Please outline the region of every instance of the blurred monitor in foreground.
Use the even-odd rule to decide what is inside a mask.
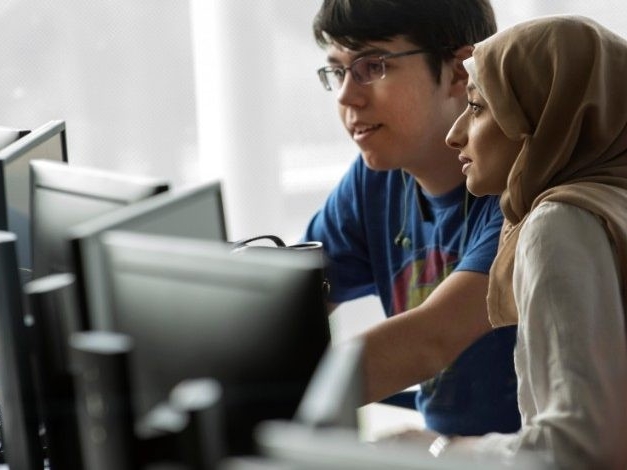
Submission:
[[[317,253],[279,250],[233,252],[228,244],[221,242],[124,232],[111,232],[103,236],[105,270],[109,279],[111,303],[108,313],[112,330],[132,336],[135,346],[130,358],[134,406],[140,418],[168,397],[171,389],[182,380],[207,377],[218,380],[224,389],[225,429],[228,454],[247,454],[254,451],[252,429],[262,420],[292,418],[314,371],[330,341],[330,331],[320,279],[321,258]]]

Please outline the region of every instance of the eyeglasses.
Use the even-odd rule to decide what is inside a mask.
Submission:
[[[428,50],[420,49],[396,53],[390,53],[378,56],[365,56],[357,59],[347,66],[337,65],[328,65],[317,70],[319,78],[324,88],[329,91],[341,89],[347,71],[350,71],[355,82],[361,85],[366,85],[386,77],[386,60],[428,52]]]

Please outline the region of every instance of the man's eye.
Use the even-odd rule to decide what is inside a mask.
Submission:
[[[370,60],[366,61],[366,64],[365,64],[369,74],[376,74],[374,75],[381,73],[382,69],[382,63],[380,60],[376,59],[377,60]]]

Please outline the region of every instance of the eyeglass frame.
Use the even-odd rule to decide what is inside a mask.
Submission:
[[[317,71],[318,76],[325,90],[329,91],[333,91],[334,89],[328,78],[327,73],[338,70],[342,70],[344,74],[342,78],[342,84],[348,70],[350,71],[356,83],[363,85],[368,85],[386,77],[386,60],[389,59],[398,58],[423,53],[427,53],[432,52],[426,49],[411,49],[413,50],[393,53],[393,52],[384,54],[378,56],[374,54],[360,57],[351,62],[348,66],[336,65],[329,65],[319,68]],[[356,63],[367,60],[374,60],[372,59],[379,60],[382,70],[381,76],[369,81],[360,81],[359,76],[352,71]]]

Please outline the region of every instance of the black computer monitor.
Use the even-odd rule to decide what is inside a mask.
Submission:
[[[30,221],[30,161],[34,159],[43,159],[57,161],[67,161],[66,130],[65,121],[55,120],[41,126],[24,135],[0,150],[0,230],[7,230],[17,235],[18,257],[18,264],[22,270],[30,270],[32,266]]]
[[[107,230],[125,230],[143,233],[183,236],[208,240],[227,240],[227,232],[223,206],[221,184],[217,180],[171,190],[104,215],[71,228],[68,235],[72,247],[79,300],[79,307],[84,314],[83,322],[89,329],[109,329],[108,316],[109,299],[107,281],[101,274],[102,260],[100,238]]]
[[[230,245],[222,242],[124,232],[109,232],[102,238],[105,270],[110,280],[110,296],[112,303],[107,314],[113,330],[126,334],[133,338],[135,347],[131,355],[131,373],[135,408],[140,417],[167,398],[171,389],[182,380],[206,377],[218,380],[223,387],[226,445],[228,454],[245,454],[253,451],[252,429],[262,420],[277,418],[291,419],[318,363],[330,341],[330,332],[320,275],[321,258],[317,253],[282,250],[246,251],[232,253]]]
[[[30,162],[31,172],[31,217],[32,239],[33,277],[38,278],[50,274],[72,271],[73,265],[68,237],[68,229],[73,226],[140,200],[168,190],[169,184],[164,179],[133,175],[45,160],[34,160]]]

